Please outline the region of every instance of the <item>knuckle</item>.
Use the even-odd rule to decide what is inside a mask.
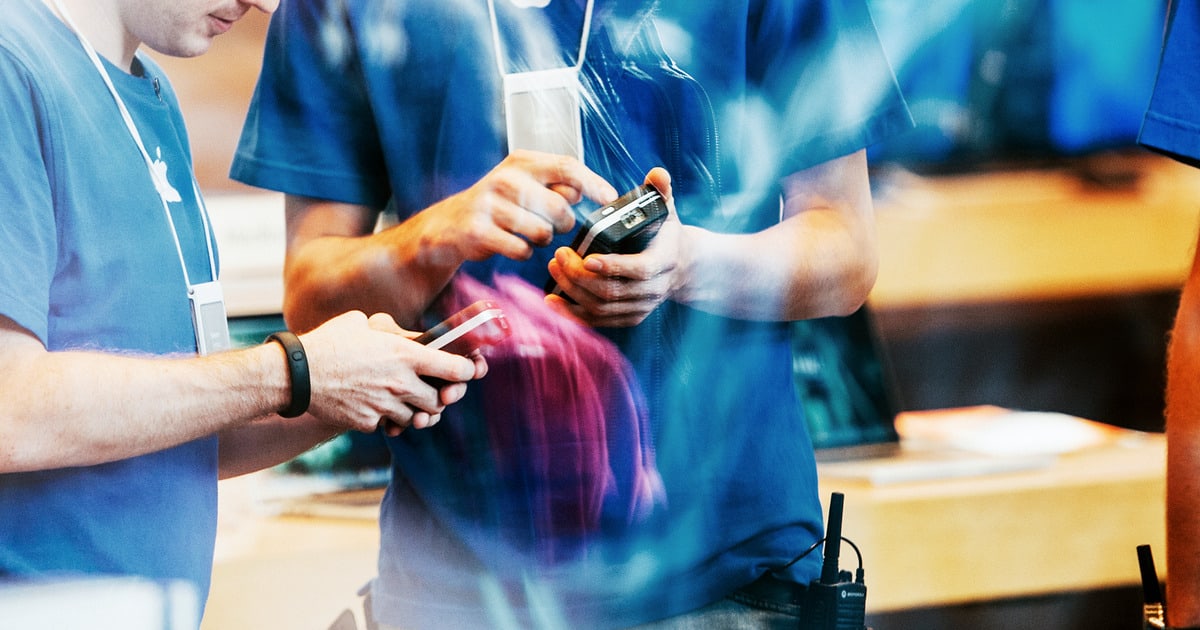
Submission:
[[[529,233],[530,239],[538,245],[543,246],[548,245],[553,240],[554,232],[550,225],[543,221],[538,220]]]
[[[562,181],[567,179],[572,170],[573,165],[576,161],[572,158],[564,155],[557,155],[553,164],[554,174],[558,180]]]
[[[631,292],[626,283],[619,279],[613,279],[606,282],[602,285],[602,297],[607,301],[620,301],[628,298]]]

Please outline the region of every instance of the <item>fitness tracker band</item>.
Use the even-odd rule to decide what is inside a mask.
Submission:
[[[311,387],[308,363],[303,345],[295,334],[287,331],[281,331],[270,334],[267,338],[268,342],[273,341],[279,343],[285,351],[291,388],[291,397],[288,405],[278,412],[280,416],[287,418],[297,417],[305,413],[309,407],[311,395]]]

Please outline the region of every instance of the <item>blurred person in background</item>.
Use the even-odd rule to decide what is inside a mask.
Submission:
[[[374,621],[386,628],[519,627],[795,627],[805,587],[819,573],[820,554],[801,555],[821,538],[823,526],[814,456],[792,381],[789,321],[852,312],[862,305],[875,279],[878,258],[864,147],[912,124],[863,2],[771,0],[724,2],[593,0],[383,0],[367,3],[291,0],[272,18],[262,71],[230,175],[241,182],[286,193],[285,318],[301,331],[348,307],[387,313],[412,328],[479,297],[500,299],[514,324],[513,341],[486,354],[490,373],[432,430],[388,438],[394,473],[382,506],[379,574],[370,591]],[[581,216],[643,182],[656,186],[671,210],[645,252],[580,256],[569,245]],[[563,295],[542,295],[548,279]]]

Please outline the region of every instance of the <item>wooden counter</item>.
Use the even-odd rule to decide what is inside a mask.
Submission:
[[[359,509],[354,518],[289,516],[276,513],[276,504],[261,502],[261,484],[271,473],[266,472],[221,482],[220,515],[211,590],[200,630],[326,630],[344,608],[356,602],[356,591],[374,577],[379,541],[376,509]]]
[[[901,177],[880,187],[876,202],[880,252],[879,278],[869,300],[877,310],[939,307],[967,303],[1077,298],[1179,287],[1190,263],[1200,214],[1200,171],[1145,152],[1119,158],[1119,168],[1128,169],[1131,182],[1109,188],[1087,183],[1074,171],[1059,169],[991,172],[931,178]]]
[[[821,478],[821,491],[824,497],[835,491],[845,494],[844,535],[854,541],[864,554],[869,613],[1138,584],[1135,546],[1146,543],[1163,554],[1164,442],[1161,436],[1148,435],[1115,445],[1062,456],[1050,467],[1014,473],[885,485]],[[202,630],[323,630],[352,599],[355,591],[374,575],[378,536],[373,507],[342,512],[358,518],[312,518],[270,515],[233,505],[220,525],[213,583]],[[842,568],[852,569],[856,559],[848,546],[842,548]],[[225,505],[240,494],[223,490]],[[222,488],[235,489],[236,479]]]
[[[833,491],[845,494],[843,534],[856,543],[864,555],[869,610],[876,612],[1096,589],[1139,583],[1135,547],[1149,543],[1159,556],[1164,557],[1165,443],[1161,435],[1146,435],[1123,444],[1061,456],[1053,466],[1040,470],[955,479],[881,485],[822,477],[822,493],[826,500]],[[843,546],[841,568],[854,568],[854,552]]]

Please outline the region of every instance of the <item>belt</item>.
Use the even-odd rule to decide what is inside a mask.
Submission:
[[[753,582],[734,591],[729,597],[743,603],[752,604],[751,600],[758,602],[767,602],[790,606],[798,606],[803,604],[807,590],[806,585],[801,584],[779,578],[767,573]]]

